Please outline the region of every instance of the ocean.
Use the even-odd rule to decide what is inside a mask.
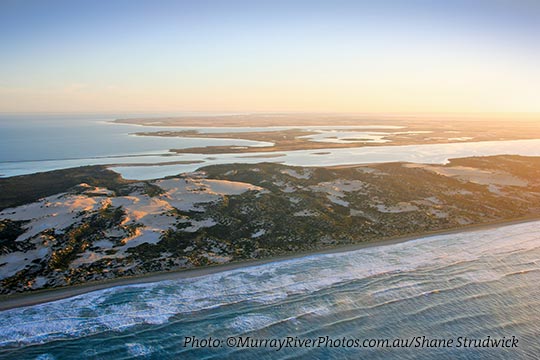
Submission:
[[[232,270],[194,278],[115,287],[44,304],[0,312],[0,359],[252,359],[360,359],[537,359],[540,352],[540,286],[540,221],[474,231],[425,237],[397,244],[371,247],[349,252],[315,255]],[[241,347],[247,337],[261,342],[291,338],[300,341],[324,339],[326,345],[317,347]],[[452,347],[370,347],[378,340],[416,342],[454,339]],[[462,347],[464,338],[485,341],[491,339],[515,339],[517,347]],[[210,340],[218,347],[192,347],[195,340],[200,345]],[[346,345],[366,344],[361,347],[339,345],[338,340]]]

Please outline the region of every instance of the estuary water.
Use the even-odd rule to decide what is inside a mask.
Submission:
[[[373,247],[342,253],[314,255],[193,278],[111,288],[49,303],[0,312],[0,359],[126,359],[139,358],[162,359],[260,359],[281,358],[330,359],[359,358],[382,359],[536,359],[540,351],[540,286],[540,221],[483,230],[427,237],[392,245]],[[324,337],[331,339],[409,339],[425,336],[429,339],[454,339],[454,347],[349,348],[345,347],[292,347],[279,350],[269,347],[247,348],[223,346],[196,348],[184,346],[187,337],[225,339],[239,336],[257,339],[281,339],[288,336],[309,339]],[[517,348],[456,347],[462,338],[485,340],[488,336],[492,339],[517,338]]]
[[[164,137],[150,136],[133,136],[134,132],[169,130],[167,131],[194,130],[186,127],[152,127],[110,123],[115,117],[88,115],[14,116],[0,115],[0,177],[11,176],[88,165],[111,165],[111,169],[120,173],[126,178],[143,180],[157,178],[192,171],[204,166],[216,164],[274,162],[298,166],[325,166],[399,161],[429,163],[444,163],[450,158],[507,154],[540,156],[540,139],[530,140],[474,142],[394,146],[361,147],[340,149],[327,149],[241,154],[176,154],[168,150],[219,145],[260,147],[273,145],[272,143],[235,139]],[[368,138],[372,137],[372,142],[380,142],[385,131],[393,130],[406,131],[398,126],[387,126],[369,125],[365,126],[318,126],[305,128],[320,131],[319,135],[311,136],[313,141],[334,142],[346,142],[347,134]],[[220,128],[197,128],[205,133],[222,132],[265,131],[296,127],[269,127]]]

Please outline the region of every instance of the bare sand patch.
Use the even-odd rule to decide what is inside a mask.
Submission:
[[[445,176],[456,178],[461,180],[483,185],[517,186],[522,187],[526,187],[529,182],[502,171],[494,171],[462,166],[452,166],[452,167],[428,165],[422,164],[404,164],[403,166],[410,168],[421,168]]]

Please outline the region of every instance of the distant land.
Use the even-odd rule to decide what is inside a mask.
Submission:
[[[256,128],[287,127],[283,129],[270,129],[236,132],[232,130],[208,133],[198,130],[176,130],[144,131],[136,132],[135,135],[165,137],[237,139],[270,142],[273,146],[252,147],[240,146],[204,146],[170,150],[176,153],[212,154],[287,151],[298,150],[310,150],[372,146],[431,144],[488,141],[523,140],[540,138],[540,121],[520,118],[491,121],[480,119],[456,119],[449,121],[437,121],[424,117],[412,117],[396,118],[390,117],[372,118],[364,116],[345,115],[299,114],[254,114],[250,115],[235,115],[184,117],[119,119],[113,122],[149,126],[192,127],[226,127],[239,128],[252,127],[257,124]],[[346,127],[350,134],[332,139],[331,133],[324,139],[317,139],[321,130],[309,127],[335,128]]]
[[[202,127],[259,127],[282,126],[343,126],[380,125],[394,125],[401,122],[415,126],[415,124],[428,124],[432,125],[453,123],[470,124],[475,122],[486,123],[510,123],[514,122],[525,123],[535,122],[540,119],[540,113],[512,113],[442,114],[364,114],[328,113],[245,113],[243,114],[221,114],[170,116],[156,116],[121,118],[114,120],[118,123],[135,124],[145,126],[171,126]]]

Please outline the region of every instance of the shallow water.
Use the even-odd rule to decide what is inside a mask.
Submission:
[[[144,180],[179,174],[179,173],[193,171],[203,166],[219,164],[271,162],[294,166],[326,166],[396,162],[405,162],[439,164],[447,163],[448,159],[475,156],[486,156],[507,154],[529,156],[540,156],[540,139],[531,140],[494,141],[459,143],[371,147],[291,151],[277,152],[282,156],[272,157],[255,157],[253,156],[276,155],[276,153],[224,154],[209,155],[191,154],[184,154],[181,160],[188,160],[192,161],[203,160],[204,163],[192,164],[158,165],[130,167],[123,166],[113,167],[111,169],[122,174],[125,178]]]
[[[133,136],[134,132],[166,130],[170,131],[193,129],[184,127],[146,127],[136,125],[108,123],[114,118],[99,118],[95,116],[55,116],[50,117],[38,116],[34,117],[20,116],[16,117],[0,116],[0,176],[11,176],[88,165],[139,164],[144,166],[115,166],[111,168],[129,179],[152,179],[195,170],[203,166],[215,164],[275,162],[298,166],[324,166],[401,161],[431,163],[445,163],[449,158],[507,154],[540,156],[540,140],[493,141],[487,142],[466,142],[447,144],[366,147],[339,149],[326,149],[261,153],[227,154],[173,154],[168,149],[221,145],[248,146],[269,146],[273,143],[234,139],[193,138]],[[352,130],[365,129],[363,137],[373,134],[374,138],[381,136],[381,129],[395,129],[402,133],[407,132],[397,126],[314,126],[307,129],[320,131],[320,141],[328,136],[338,134],[338,139],[347,136],[347,132],[338,130],[350,130],[350,136],[360,133]],[[265,128],[250,127],[238,128],[202,128],[197,130],[208,133],[221,132],[266,131],[295,128],[285,126]],[[192,162],[187,164],[169,164],[177,161]]]
[[[273,143],[236,139],[166,137],[150,136],[133,136],[135,132],[198,130],[205,133],[228,132],[267,131],[299,128],[294,126],[272,127],[219,127],[205,128],[144,126],[110,123],[115,117],[91,115],[0,115],[0,176],[12,176],[86,165],[132,164],[137,163],[155,164],[174,161],[203,161],[209,164],[208,159],[212,155],[181,155],[170,153],[170,149],[211,146],[245,146],[256,147],[273,145]],[[390,126],[369,125],[365,126],[313,126],[308,129],[326,132],[332,129],[402,129],[398,126]],[[147,168],[140,168],[139,177],[146,177]],[[188,169],[195,169],[201,165],[193,164]],[[129,117],[127,114],[117,117]]]
[[[188,128],[146,127],[127,124],[117,124],[109,122],[115,118],[76,115],[52,116],[12,116],[2,115],[0,119],[0,172],[10,162],[20,163],[20,166],[35,166],[34,163],[52,161],[78,160],[82,163],[97,158],[102,158],[103,163],[109,163],[105,158],[115,156],[157,154],[166,154],[170,148],[184,148],[200,146],[202,139],[187,138],[134,136],[129,134],[142,131],[179,130],[184,130]],[[206,145],[271,146],[272,143],[230,139],[204,139]]]
[[[368,248],[344,253],[312,256],[239,269],[195,278],[113,288],[45,304],[0,312],[0,358],[29,359],[64,359],[71,358],[108,359],[149,358],[162,359],[185,358],[261,358],[342,358],[407,359],[418,358],[499,359],[532,359],[539,353],[540,307],[540,221],[485,230],[428,237],[393,245]],[[518,349],[482,348],[289,348],[278,351],[272,348],[242,349],[238,348],[194,349],[182,346],[186,336],[225,338],[237,335],[258,338],[282,338],[286,336],[345,338],[408,338],[425,335],[431,338],[453,338],[518,337]]]

